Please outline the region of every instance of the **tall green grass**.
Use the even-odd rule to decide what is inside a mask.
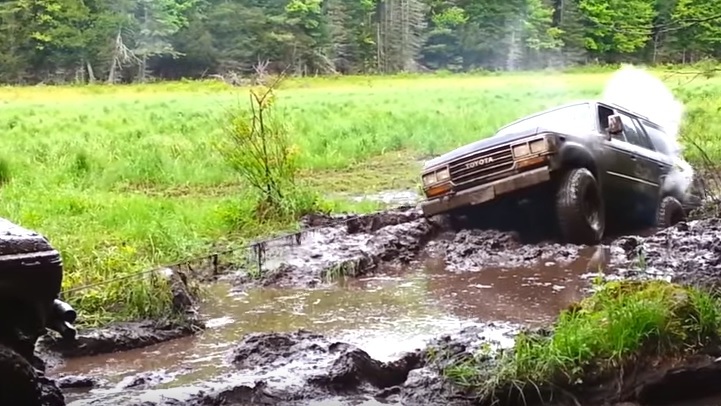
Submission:
[[[67,268],[64,288],[77,287],[207,251],[218,245],[239,244],[243,239],[294,226],[287,222],[258,221],[248,189],[214,147],[222,132],[227,109],[246,103],[249,89],[232,88],[217,82],[178,82],[135,86],[35,87],[0,87],[0,215],[45,234],[62,251]],[[328,199],[342,187],[344,192],[362,192],[391,185],[409,187],[417,182],[418,158],[441,153],[493,133],[499,127],[530,112],[574,99],[598,96],[609,73],[539,74],[323,78],[289,80],[277,94],[276,117],[282,117],[299,154],[298,163],[304,179]],[[72,294],[68,298],[89,322],[156,316],[167,310],[167,302],[146,286],[137,289],[148,294],[129,295],[136,282],[125,281]],[[716,135],[721,131],[721,79],[698,79],[677,92],[688,104],[689,118],[683,133],[694,136],[714,158],[721,158],[721,143]],[[348,208],[346,201],[325,202],[327,209]],[[698,157],[693,150],[687,150],[691,158]],[[675,77],[669,84],[681,83]]]

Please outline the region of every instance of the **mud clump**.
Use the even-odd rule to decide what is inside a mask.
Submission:
[[[364,351],[342,343],[335,343],[329,349],[331,353],[342,353],[339,357],[335,360],[326,375],[312,378],[308,381],[315,385],[326,388],[334,392],[344,393],[350,391],[356,390],[366,382],[375,388],[387,388],[399,385],[406,381],[410,371],[418,368],[422,361],[420,352],[411,353],[394,362],[384,363],[373,359]]]
[[[669,279],[673,282],[705,288],[718,288],[721,284],[721,218],[712,218],[680,223],[648,237],[632,236],[622,237],[611,244],[624,252],[625,256],[615,262],[616,271],[623,276],[642,279],[651,278]]]
[[[55,381],[58,387],[62,389],[88,389],[93,388],[99,386],[99,382],[96,378],[84,376],[79,376],[70,375],[66,376],[57,377]]]
[[[74,357],[89,356],[141,348],[178,338],[184,337],[195,333],[204,327],[204,323],[199,320],[188,320],[182,323],[167,321],[150,321],[118,323],[106,328],[91,329],[80,331],[75,341],[67,341],[54,336],[47,335],[41,338],[38,344],[41,352],[57,353],[64,357]]]
[[[317,389],[332,393],[340,392],[356,391],[366,383],[375,388],[386,388],[400,384],[405,381],[409,371],[418,367],[421,361],[419,352],[410,353],[395,362],[385,363],[373,359],[364,351],[350,344],[331,341],[320,335],[301,330],[293,333],[262,333],[249,335],[233,350],[232,363],[240,369],[266,370],[287,367],[292,371],[297,370],[298,376],[307,375],[302,386],[310,385],[313,393]],[[311,365],[325,367],[325,372],[319,374],[313,369],[303,370]]]
[[[413,210],[416,207],[409,205],[403,205],[390,210],[363,215],[349,214],[333,215],[317,213],[303,216],[300,220],[302,229],[341,226],[345,225],[348,229],[348,232],[352,234],[359,232],[373,232],[380,228],[393,224],[398,224],[414,220],[421,217],[421,212]],[[409,221],[408,216],[414,217]]]
[[[529,244],[524,244],[518,233],[493,230],[475,229],[462,230],[455,234],[445,233],[443,237],[429,243],[427,249],[433,256],[442,256],[445,261],[447,270],[456,272],[480,270],[489,267],[514,267],[533,266],[540,260],[551,260],[561,263],[568,263],[578,258],[579,246],[553,243]]]

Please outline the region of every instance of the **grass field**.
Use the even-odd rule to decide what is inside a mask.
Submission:
[[[230,88],[216,82],[178,82],[146,85],[115,86],[0,88],[0,215],[43,233],[62,251],[67,268],[64,288],[69,289],[123,275],[155,265],[207,252],[217,245],[240,244],[243,240],[294,226],[290,221],[260,222],[255,217],[253,201],[235,172],[220,158],[213,145],[222,134],[224,112],[247,103],[248,89]],[[283,116],[299,149],[304,181],[328,200],[322,203],[330,210],[370,210],[373,204],[353,205],[333,197],[339,192],[362,193],[381,189],[416,187],[420,159],[489,135],[500,126],[527,113],[565,101],[599,95],[608,74],[540,74],[480,76],[369,77],[287,80],[279,92],[275,113]],[[133,278],[67,295],[88,322],[158,316],[167,312],[167,298],[153,290],[146,279]],[[721,157],[721,79],[697,79],[676,89],[690,112],[682,132],[693,137],[715,158]],[[672,87],[689,78],[670,79]],[[689,150],[692,160],[698,155]]]

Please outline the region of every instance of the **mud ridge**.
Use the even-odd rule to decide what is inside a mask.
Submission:
[[[205,327],[201,320],[188,320],[183,322],[167,321],[145,321],[116,323],[109,327],[103,328],[95,328],[79,331],[76,341],[66,341],[54,335],[46,335],[37,343],[41,354],[49,352],[65,357],[80,357],[131,350],[148,346],[194,334]]]
[[[461,331],[457,338],[443,337],[427,348],[411,350],[394,361],[382,362],[372,358],[368,353],[351,344],[335,341],[321,335],[302,330],[290,333],[256,333],[246,335],[227,355],[227,360],[238,372],[219,379],[187,396],[178,396],[174,389],[148,390],[144,384],[149,383],[146,378],[157,380],[158,374],[145,373],[126,381],[132,384],[139,381],[139,385],[123,386],[128,390],[105,396],[101,395],[81,404],[98,405],[105,404],[140,405],[230,405],[243,404],[266,405],[304,405],[310,400],[339,400],[339,404],[347,404],[349,399],[375,399],[383,402],[410,404],[466,404],[448,400],[454,392],[440,377],[430,365],[442,359],[437,355],[449,348],[457,350],[454,346],[472,351],[486,342],[482,336],[483,327]],[[70,376],[61,381],[62,387],[95,385],[97,381]],[[431,395],[437,403],[429,402]]]
[[[488,267],[507,267],[511,268],[533,266],[540,260],[552,260],[559,263],[569,263],[577,259],[579,251],[584,246],[554,243],[524,244],[518,234],[514,232],[506,232],[489,229],[472,229],[468,230],[462,230],[456,233],[445,232],[442,237],[429,243],[427,249],[433,256],[442,256],[445,261],[447,270],[455,272],[476,271]]]
[[[612,243],[612,247],[625,254],[614,259],[613,264],[618,274],[623,277],[640,279],[661,278],[677,283],[711,289],[721,287],[721,219],[717,218],[706,219],[683,222],[648,237],[630,236],[620,238]]]
[[[272,286],[313,286],[338,276],[359,276],[372,272],[382,264],[404,264],[410,262],[424,246],[439,230],[438,224],[426,220],[417,208],[401,208],[362,216],[349,217],[343,222],[311,231],[304,235],[301,244],[267,257],[260,273],[248,272],[236,278],[234,282],[238,288],[249,285]],[[312,224],[323,224],[323,220],[313,217],[305,221]]]
[[[493,373],[500,343],[484,336],[487,327],[477,326],[432,340],[425,348],[410,351],[395,361],[383,362],[374,359],[363,350],[350,344],[331,340],[321,335],[302,330],[291,333],[258,333],[246,335],[226,356],[237,371],[184,395],[173,389],[151,389],[168,378],[160,373],[145,373],[126,379],[115,394],[98,395],[81,403],[87,405],[121,404],[126,405],[180,405],[213,406],[245,404],[250,405],[302,405],[312,401],[326,401],[330,404],[351,404],[355,401],[374,401],[388,404],[469,406],[479,404],[473,393],[450,382],[444,373],[448,366],[472,359],[486,366],[489,380]],[[721,359],[717,357],[721,351],[717,350],[680,359],[670,360],[645,360],[625,367],[622,380],[620,370],[580,384],[553,389],[526,386],[522,397],[518,391],[499,390],[498,405],[514,406],[539,404],[600,406],[627,402],[656,405],[714,394],[721,391],[715,383],[721,378]],[[58,380],[61,387],[85,387],[99,384],[96,380],[73,377]],[[539,329],[536,334],[551,334]]]

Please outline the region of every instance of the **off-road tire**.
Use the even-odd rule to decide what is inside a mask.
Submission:
[[[38,375],[32,365],[24,358],[16,352],[4,345],[0,344],[0,405],[17,405],[40,406],[44,405],[42,389]]]
[[[655,226],[662,229],[670,227],[685,219],[686,214],[682,205],[674,196],[667,196],[662,198],[659,204],[656,217]]]
[[[605,209],[598,185],[594,176],[587,168],[573,168],[564,173],[559,180],[556,196],[556,212],[560,233],[565,241],[578,244],[596,244],[602,239],[605,229]]]

